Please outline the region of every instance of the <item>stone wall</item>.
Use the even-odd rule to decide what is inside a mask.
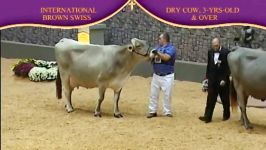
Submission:
[[[176,46],[177,50],[177,59],[180,60],[198,62],[206,62],[207,52],[210,46],[211,38],[218,37],[222,39],[222,42],[225,47],[230,47],[234,44],[233,40],[235,36],[237,36],[242,28],[241,26],[221,27],[217,28],[205,29],[190,29],[175,27],[165,24],[151,17],[135,6],[134,11],[130,11],[127,7],[122,11],[104,23],[107,25],[107,29],[105,32],[105,44],[118,44],[120,45],[129,43],[131,38],[138,38],[143,39],[148,41],[151,46],[153,46],[157,44],[158,35],[163,32],[169,32],[171,37],[171,42]],[[54,29],[34,27],[14,27],[16,28],[5,29],[1,31],[1,40],[15,41],[19,42],[53,46],[57,42],[63,37],[68,38],[77,39],[77,29],[64,30],[62,29]],[[259,47],[261,44],[266,42],[266,30],[258,29],[255,28],[255,40],[252,45],[255,48]]]
[[[69,38],[76,39],[77,41],[77,36],[78,30],[76,29],[65,30],[63,29],[56,29],[37,27],[15,27],[13,28],[12,28],[1,30],[1,40],[14,41],[16,42],[27,43],[42,45],[54,46],[60,39],[65,38]]]

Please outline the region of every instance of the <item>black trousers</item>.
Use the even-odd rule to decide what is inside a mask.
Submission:
[[[204,116],[209,120],[211,120],[213,115],[213,113],[217,100],[218,95],[220,96],[222,103],[224,111],[223,112],[223,117],[225,118],[229,118],[230,116],[230,109],[229,92],[229,82],[226,82],[225,86],[221,87],[219,84],[219,83],[212,85],[208,87],[208,93],[206,105],[205,112]]]

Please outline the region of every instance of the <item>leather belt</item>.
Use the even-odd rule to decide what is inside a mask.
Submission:
[[[170,72],[168,73],[155,73],[156,75],[161,76],[165,76],[173,73],[174,72]]]

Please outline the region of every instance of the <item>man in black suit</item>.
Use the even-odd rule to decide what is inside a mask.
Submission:
[[[223,114],[223,120],[225,121],[229,119],[230,117],[230,109],[229,92],[230,78],[229,80],[230,72],[227,60],[227,56],[229,52],[229,51],[221,46],[220,41],[217,37],[212,40],[212,48],[208,53],[208,62],[206,72],[206,77],[208,81],[208,93],[206,106],[204,116],[198,118],[206,123],[207,123],[211,122],[213,113],[217,99],[218,95],[218,93],[221,99],[224,111]]]

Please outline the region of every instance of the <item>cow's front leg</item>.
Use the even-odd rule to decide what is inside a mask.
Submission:
[[[236,92],[238,92],[238,102],[241,112],[241,123],[242,121],[246,129],[251,129],[253,128],[247,116],[246,111],[247,102],[248,96],[245,95],[244,92],[239,89],[240,90]]]
[[[95,109],[94,116],[97,117],[101,117],[101,104],[104,99],[106,88],[101,87],[100,89],[99,87],[99,96],[97,105]]]
[[[119,103],[118,105],[120,97],[120,94],[122,90],[121,88],[119,91],[114,91],[114,117],[118,118],[122,118],[124,116],[120,113],[119,108]]]

